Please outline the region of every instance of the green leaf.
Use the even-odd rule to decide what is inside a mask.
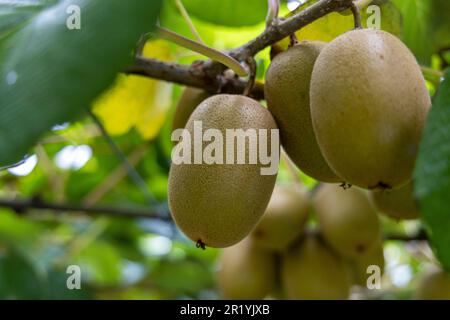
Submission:
[[[154,285],[163,290],[166,290],[178,296],[181,295],[194,295],[203,289],[213,287],[214,281],[212,272],[203,264],[193,261],[186,260],[179,262],[161,261],[157,267],[150,274],[149,279]]]
[[[4,254],[0,253],[0,299],[39,299],[44,297],[45,293],[44,280],[35,267],[27,258],[11,248]]]
[[[118,252],[113,246],[106,242],[99,240],[91,244],[81,252],[78,258],[79,263],[83,272],[86,271],[86,276],[88,280],[103,285],[117,284],[121,279],[121,258]]]
[[[223,0],[219,1],[215,0],[184,0],[183,3],[188,13],[200,19],[210,23],[227,26],[234,27],[254,25],[264,21],[266,17],[268,8],[267,4],[267,0],[248,0],[244,1],[240,0]]]
[[[19,0],[15,1],[8,1],[0,3],[0,39],[23,23],[31,19],[35,15],[44,9],[51,5],[53,5],[59,0],[36,0],[32,1],[26,0]]]
[[[2,209],[0,212],[0,243],[12,246],[16,246],[18,245],[24,247],[29,245],[35,241],[42,230],[35,224],[31,222],[25,218],[19,216],[10,210]]]
[[[299,40],[308,40],[329,42],[344,33],[354,28],[354,19],[350,9],[340,13],[330,13],[297,31],[296,35]],[[395,5],[390,1],[383,1],[380,0],[372,2],[379,7],[380,29],[400,37],[402,27],[402,20],[401,13]],[[370,6],[361,10],[361,20],[363,28],[371,27],[378,12]],[[289,14],[290,16],[303,10],[317,1],[311,1],[304,4]],[[287,38],[278,43],[280,49],[285,50],[289,44],[289,39]]]
[[[433,0],[432,2],[430,23],[433,30],[434,38],[434,45],[437,50],[450,47],[450,21],[449,17],[450,7],[450,1]]]
[[[81,289],[71,290],[67,289],[67,279],[70,275],[64,272],[52,270],[48,272],[45,287],[46,285],[46,294],[45,299],[50,300],[83,300],[92,299],[93,297],[89,291],[82,285]]]
[[[428,228],[431,241],[435,248],[438,257],[444,266],[448,269],[450,269],[450,197],[450,71],[448,71],[434,99],[434,103],[429,116],[420,147],[419,154],[414,175],[415,183],[415,195],[419,201],[423,219]]]
[[[108,2],[84,0],[66,0],[43,11],[32,19],[28,25],[11,37],[5,45],[7,49],[0,67],[0,167],[14,162],[21,158],[43,133],[49,130],[53,125],[76,119],[93,100],[112,83],[116,76],[131,60],[131,53],[141,35],[153,27],[161,6],[161,0],[144,1],[140,0],[109,0]],[[79,6],[81,14],[81,30],[69,30],[65,22],[71,15],[66,12],[70,4]]]
[[[403,30],[402,39],[413,52],[416,56],[420,63],[430,65],[431,56],[436,53],[441,49],[450,46],[450,23],[448,17],[448,13],[450,9],[450,2],[439,0],[393,0],[402,13],[404,26]]]

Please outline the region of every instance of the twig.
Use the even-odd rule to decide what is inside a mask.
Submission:
[[[11,200],[7,199],[0,199],[0,207],[6,207],[11,209],[20,214],[26,213],[29,209],[50,210],[57,212],[75,212],[96,215],[103,215],[128,218],[154,218],[166,220],[170,220],[167,215],[162,215],[152,210],[136,208],[126,208],[115,206],[92,206],[92,207],[76,204],[58,203],[60,204],[46,202],[37,197],[27,199],[15,199]]]
[[[29,209],[45,210],[49,210],[57,212],[70,212],[83,213],[93,215],[100,215],[127,218],[146,218],[159,219],[167,221],[171,221],[172,220],[169,215],[162,215],[152,210],[137,208],[127,208],[114,206],[94,206],[90,207],[85,205],[61,203],[59,204],[46,202],[37,197],[27,199],[0,199],[0,207],[4,207],[9,208],[20,214],[25,214]],[[425,231],[421,230],[418,234],[412,236],[401,234],[389,234],[385,235],[384,240],[404,241],[404,242],[415,241],[426,241],[428,238]]]
[[[416,234],[411,236],[402,234],[389,234],[385,235],[384,239],[386,240],[403,241],[407,242],[410,241],[424,241],[428,240],[428,237],[425,231],[423,230],[422,230]]]
[[[187,24],[192,34],[194,35],[198,42],[204,44],[204,42],[201,37],[196,28],[184,6],[182,2],[182,0],[175,0],[175,4],[178,10],[183,18]]]
[[[87,206],[91,206],[101,200],[101,198],[117,185],[127,174],[127,169],[125,164],[121,163],[116,169],[111,172],[111,174],[107,177],[98,185],[91,191],[90,191],[88,195],[84,197],[82,203]],[[128,158],[128,162],[134,167],[141,161],[143,157],[148,151],[148,146],[144,145],[143,147],[137,149],[130,154]]]
[[[237,75],[242,76],[247,76],[248,74],[244,67],[236,60],[232,57],[225,53],[219,51],[215,49],[209,47],[201,43],[196,42],[190,39],[184,37],[167,29],[163,28],[158,28],[158,36],[166,40],[170,41],[188,49],[206,56],[216,61],[221,63],[234,71]]]
[[[289,46],[290,48],[298,44],[299,42],[297,37],[295,33],[294,33],[289,36],[290,40]]]
[[[124,165],[127,170],[129,176],[137,187],[141,190],[147,199],[150,205],[156,205],[159,203],[149,190],[144,180],[136,170],[130,163],[127,158],[113,140],[104,127],[99,119],[89,110],[87,110],[88,113],[101,132],[104,138],[108,143],[113,151],[119,159]]]
[[[264,49],[287,37],[291,34],[308,25],[318,19],[330,13],[343,10],[351,7],[353,1],[349,0],[321,0],[316,3],[303,10],[291,17],[277,24],[270,26],[262,33],[257,37],[240,47],[230,52],[230,55],[241,61],[245,60],[248,56],[253,56]],[[213,61],[208,63],[214,65]]]
[[[421,69],[423,74],[425,78],[426,79],[434,84],[435,86],[439,86],[440,82],[444,75],[442,71],[432,69],[432,68],[424,66],[421,66]]]
[[[128,74],[134,74],[163,80],[176,83],[183,85],[200,88],[213,94],[217,93],[219,90],[224,93],[237,94],[242,94],[248,82],[238,78],[232,78],[222,79],[223,82],[216,76],[212,78],[207,75],[202,67],[196,65],[190,66],[186,66],[174,63],[163,62],[158,60],[141,57],[138,57],[135,62],[134,66],[124,72]],[[251,96],[255,99],[262,100],[264,97],[264,89],[262,85],[256,85],[251,92]]]
[[[246,61],[247,64],[249,68],[249,74],[250,74],[248,82],[246,87],[243,93],[243,95],[248,96],[250,96],[252,91],[255,84],[256,77],[257,65],[255,60],[253,57],[249,57]]]
[[[219,62],[210,60],[201,64],[195,63],[189,66],[185,66],[173,63],[168,63],[152,59],[148,59],[141,57],[137,57],[133,66],[124,71],[125,73],[132,74],[136,74],[189,86],[202,88],[211,93],[216,93],[221,84],[218,75],[222,73],[227,67]],[[350,0],[319,0],[318,2],[310,6],[287,19],[278,23],[269,25],[259,36],[240,47],[230,51],[229,56],[239,61],[244,61],[249,57],[253,57],[262,50],[274,44],[307,25],[328,14],[334,12],[338,12],[350,8],[353,2]],[[242,93],[246,86],[246,82],[240,79],[228,79],[226,83],[221,87],[223,93]],[[264,96],[262,87],[256,85],[251,95],[256,99],[263,99]]]
[[[351,7],[352,15],[353,13],[354,19],[355,29],[362,29],[362,23],[360,9],[357,4],[353,3]]]

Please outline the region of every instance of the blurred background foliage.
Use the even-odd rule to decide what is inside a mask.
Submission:
[[[37,210],[18,212],[0,208],[0,298],[77,299],[175,299],[218,298],[215,275],[219,251],[214,249],[199,250],[178,231],[169,219],[138,219],[89,216],[83,213]],[[127,169],[90,117],[81,117],[79,121],[63,122],[47,133],[30,152],[30,157],[18,167],[0,171],[0,198],[26,198],[39,197],[47,201],[125,207],[151,208],[163,214],[167,212],[167,181],[171,151],[170,132],[172,116],[182,90],[180,86],[137,76],[119,74],[111,86],[92,102],[93,110],[145,183],[145,188],[127,175]],[[427,70],[425,74],[432,95],[440,78],[436,75],[449,64],[450,56],[442,50],[450,47],[449,2],[445,0],[395,0],[377,2],[380,6],[382,28],[401,37]],[[209,46],[224,50],[239,46],[264,31],[267,0],[240,1],[189,0],[183,2],[202,38]],[[415,242],[387,241],[384,248],[387,266],[383,281],[386,289],[374,296],[365,295],[361,298],[409,298],[416,277],[434,258],[431,250],[426,244]],[[1,44],[15,32],[16,28],[59,1],[55,0],[40,1],[16,7],[0,2],[0,53],[6,48]],[[335,13],[318,20],[297,33],[298,40],[315,39],[329,41],[353,27],[353,16]],[[205,58],[162,40],[151,40],[144,48],[144,56],[186,64]],[[190,30],[172,0],[166,0],[160,15],[160,25],[192,38]],[[385,232],[412,236],[422,227],[420,221],[399,222],[383,217],[383,224]],[[66,267],[78,264],[82,269],[82,290],[66,290]],[[258,79],[262,80],[270,61],[269,48],[257,55]],[[315,1],[283,1],[281,15],[286,16],[292,11],[309,5]],[[282,183],[290,183],[292,178],[287,168],[282,163],[278,180]],[[313,188],[317,183],[301,173],[301,179],[308,188]],[[98,12],[98,19],[105,19],[109,12]],[[80,85],[90,86],[88,79]],[[39,57],[32,62],[40,64]],[[47,115],[37,114],[36,119]]]

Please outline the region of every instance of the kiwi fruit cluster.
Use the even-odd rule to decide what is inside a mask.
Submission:
[[[290,157],[301,170],[320,181],[331,182],[338,180],[367,189],[380,190],[397,188],[407,183],[411,178],[420,139],[431,101],[421,70],[412,53],[399,39],[384,31],[364,29],[347,32],[326,45],[315,42],[304,42],[276,56],[267,73],[265,89],[268,106],[280,126],[282,144]],[[307,139],[310,147],[304,144]],[[294,148],[292,144],[302,147]]]
[[[177,225],[188,237],[201,246],[225,248],[221,262],[220,281],[224,298],[255,299],[277,294],[292,299],[347,299],[351,283],[365,285],[367,265],[384,266],[380,226],[377,211],[396,219],[415,219],[420,217],[419,208],[414,198],[412,175],[419,144],[431,101],[420,67],[409,49],[396,37],[384,31],[368,29],[357,29],[345,33],[330,42],[303,41],[274,56],[267,72],[264,89],[267,108],[247,96],[223,94],[212,95],[197,89],[185,89],[174,116],[173,129],[184,128],[193,134],[194,122],[202,121],[204,129],[216,129],[224,133],[226,129],[278,129],[282,147],[292,161],[303,173],[323,183],[311,201],[308,195],[292,188],[276,186],[276,175],[260,175],[261,165],[201,164],[172,164],[169,176],[168,198],[170,210]],[[312,207],[319,226],[315,232],[304,232]]]
[[[384,267],[384,259],[378,215],[373,208],[366,192],[357,188],[345,190],[334,184],[327,184],[320,187],[313,195],[303,192],[297,188],[277,185],[264,215],[254,230],[240,243],[224,250],[221,256],[218,274],[220,291],[224,299],[261,299],[268,296],[277,296],[289,299],[347,299],[352,285],[366,286],[368,277],[367,268],[373,265],[379,267],[381,273]],[[248,269],[257,269],[258,271],[247,274]],[[267,261],[264,266],[260,263],[263,259]],[[316,220],[316,224],[308,223]]]

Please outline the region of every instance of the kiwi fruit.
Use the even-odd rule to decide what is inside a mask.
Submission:
[[[297,188],[289,186],[276,186],[273,193],[266,210],[263,216],[258,224],[251,234],[256,244],[267,249],[280,251],[286,249],[295,239],[299,237],[306,223],[310,206],[308,195]]]
[[[310,96],[313,127],[320,148],[329,166],[347,183],[370,189],[379,189],[394,188],[402,185],[411,179],[419,142],[431,101],[420,67],[409,49],[395,36],[381,30],[363,29],[350,31],[336,38],[323,49],[316,61],[312,74]]]
[[[413,183],[410,182],[403,186],[392,190],[380,190],[371,192],[371,199],[378,210],[390,217],[399,220],[416,219],[420,218],[420,214],[418,206],[413,195]]]
[[[284,254],[281,272],[282,282],[285,293],[288,299],[310,300],[321,299],[333,300],[342,299],[347,299],[349,295],[350,283],[350,272],[346,263],[314,234],[308,234],[301,242]]]
[[[364,254],[356,258],[351,260],[351,265],[354,284],[364,287],[366,287],[368,278],[371,275],[367,273],[367,268],[372,265],[378,266],[383,274],[384,271],[385,263],[382,240],[381,240]]]
[[[262,175],[261,169],[266,167],[259,163],[255,164],[178,164],[172,163],[169,175],[168,188],[168,201],[173,218],[180,229],[191,239],[201,246],[220,247],[228,247],[242,240],[254,228],[265,211],[275,185],[276,175]],[[192,114],[186,126],[187,131],[194,137],[194,121],[202,121],[203,132],[209,129],[219,130],[225,138],[227,129],[241,129],[245,131],[249,129],[264,129],[268,131],[267,150],[271,150],[271,130],[277,129],[276,123],[269,111],[254,100],[244,96],[221,94],[208,98],[199,105]],[[247,142],[245,154],[249,154],[250,148]],[[203,142],[203,150],[209,144]]]
[[[201,89],[191,87],[187,87],[183,92],[179,100],[173,117],[172,124],[172,131],[179,129],[185,128],[187,122],[190,116],[195,109],[201,102],[210,97],[209,93]]]
[[[224,299],[246,299],[253,300],[262,299],[268,295],[275,287],[276,272],[275,259],[274,255],[270,252],[255,246],[252,239],[248,237],[242,241],[235,245],[228,248],[224,249],[220,258],[220,267],[218,275],[219,281],[219,291]]]
[[[283,148],[291,159],[304,173],[320,181],[329,182],[343,182],[330,168],[323,157],[318,145],[313,129],[310,110],[310,82],[314,64],[325,44],[321,42],[308,42],[304,41],[277,55],[273,60],[267,72],[265,87],[265,95],[268,107],[279,125],[281,141]]]
[[[416,289],[413,296],[414,299],[423,300],[450,300],[450,273],[443,270],[436,268],[431,269],[433,270],[428,270],[422,278],[420,279]]]
[[[357,257],[364,254],[378,241],[381,236],[381,229],[378,215],[371,204],[366,194],[361,190],[354,187],[348,189],[344,189],[337,185],[331,184],[324,184],[316,193],[314,199],[314,206],[321,232],[326,241],[338,252],[342,255],[348,257]]]

